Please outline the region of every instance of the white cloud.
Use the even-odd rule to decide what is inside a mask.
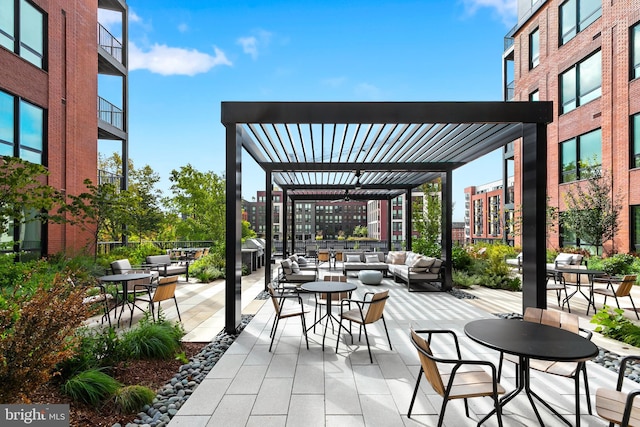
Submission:
[[[134,23],[142,22],[142,18],[139,17],[133,10],[129,9],[129,15],[128,13],[129,22],[136,22]]]
[[[121,25],[122,19],[122,14],[119,12],[110,10],[102,9],[98,9],[98,19],[99,23],[103,25],[104,27],[108,29],[115,25]]]
[[[263,30],[255,30],[253,35],[238,38],[237,43],[242,46],[243,52],[251,56],[255,60],[259,55],[260,51],[268,46],[270,43],[272,35],[270,32]]]
[[[200,52],[194,49],[190,49],[171,47],[165,45],[155,44],[146,52],[141,49],[132,42],[129,42],[129,70],[146,69],[153,73],[164,75],[185,75],[192,76],[201,73],[205,73],[217,66],[224,65],[231,66],[232,64],[227,58],[223,51],[214,46],[214,51],[215,55]]]
[[[367,83],[363,83],[358,84],[355,88],[355,94],[363,99],[376,100],[381,99],[381,90],[374,85]]]
[[[472,15],[476,13],[479,9],[484,7],[494,9],[504,22],[512,26],[516,22],[517,14],[517,0],[464,0],[465,7],[468,13]]]

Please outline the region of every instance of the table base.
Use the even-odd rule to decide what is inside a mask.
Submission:
[[[542,419],[533,398],[535,398],[560,419],[569,426],[571,426],[570,422],[554,408],[531,389],[530,379],[529,358],[520,356],[520,360],[518,366],[518,374],[516,388],[501,398],[499,402],[500,408],[502,408],[510,401],[517,396],[520,392],[524,391],[539,422],[540,426],[544,426]],[[576,427],[580,427],[579,400],[577,402],[576,413]],[[494,409],[481,420],[477,423],[480,425],[493,415],[497,411]]]
[[[327,330],[330,322],[331,322],[332,331],[334,331],[334,326],[333,321],[335,320],[338,325],[338,335],[340,332],[340,327],[344,329],[348,332],[350,331],[345,326],[341,325],[339,319],[332,313],[331,306],[332,308],[331,299],[331,295],[327,292],[327,313],[319,318],[314,324],[307,328],[307,332],[312,329],[315,329],[316,324],[321,324],[322,320],[326,319],[325,326],[323,333],[322,348],[324,352],[324,347]]]

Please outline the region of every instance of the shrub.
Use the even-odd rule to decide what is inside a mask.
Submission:
[[[465,271],[459,270],[454,270],[452,273],[452,279],[454,286],[465,288],[470,288],[482,284],[482,277],[478,275],[469,273]]]
[[[466,249],[459,245],[454,245],[452,249],[452,267],[457,270],[468,270],[471,266],[473,261],[471,256]]]
[[[601,269],[610,275],[623,275],[632,273],[633,266],[635,259],[634,255],[619,253],[607,258],[602,259],[602,264]]]
[[[123,334],[122,339],[122,348],[132,359],[162,359],[166,360],[174,357],[174,356],[180,348],[180,340],[184,334],[184,331],[179,323],[172,324],[162,318],[156,323],[150,321],[148,312],[144,318],[133,328]]]
[[[193,262],[189,267],[189,275],[196,278],[202,282],[210,282],[225,277],[224,271],[226,266],[224,255],[217,251],[215,252],[211,252],[207,255]]]
[[[131,386],[120,387],[115,393],[113,399],[114,399],[114,403],[119,412],[124,413],[131,413],[138,412],[146,405],[151,404],[156,396],[156,393],[148,387],[137,385],[129,385]]]
[[[26,290],[20,286],[15,286],[10,295],[5,295],[5,304],[0,309],[0,385],[0,401],[6,403],[24,400],[28,392],[36,389],[50,379],[54,366],[72,355],[76,344],[74,333],[76,329],[87,317],[87,309],[82,303],[84,290],[67,280],[68,275],[60,272],[51,283],[43,283],[33,290]]]
[[[99,328],[94,328],[82,327],[77,329],[76,333],[78,344],[75,353],[72,357],[61,362],[56,367],[63,379],[67,379],[80,372],[94,368],[108,368],[123,360],[129,358],[123,351],[119,336],[113,327]]]
[[[115,393],[122,386],[118,381],[99,369],[90,369],[76,374],[63,384],[62,389],[63,393],[69,396],[76,401],[80,401],[96,406]]]
[[[617,308],[613,309],[605,305],[602,309],[598,310],[591,320],[591,323],[597,324],[595,331],[603,334],[603,335],[640,348],[640,327],[636,325],[624,316],[624,310]]]

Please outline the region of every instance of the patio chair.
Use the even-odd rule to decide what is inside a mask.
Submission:
[[[277,294],[271,284],[267,284],[267,288],[269,293],[275,310],[275,316],[270,335],[271,339],[271,343],[268,351],[271,352],[277,329],[280,320],[282,319],[299,316],[301,319],[303,333],[306,341],[306,346],[309,350],[309,346],[305,318],[305,314],[309,312],[309,308],[305,307],[300,296],[296,294]],[[298,302],[299,306],[292,306],[284,307],[285,300],[292,300],[294,299]]]
[[[181,317],[175,293],[178,281],[178,275],[162,277],[158,280],[157,285],[150,287],[147,296],[137,296],[134,300],[139,301],[148,302],[154,321],[155,321],[155,315],[154,304],[157,303],[158,309],[158,321],[160,316],[160,303],[166,300],[173,299],[175,304],[179,320],[181,323]],[[153,294],[151,294],[151,290],[153,290]]]
[[[437,426],[442,426],[447,403],[454,399],[464,399],[465,413],[469,419],[469,411],[467,399],[473,397],[489,397],[493,399],[499,426],[502,426],[502,415],[498,395],[506,393],[504,389],[498,382],[495,364],[488,361],[476,360],[463,360],[456,334],[450,330],[411,330],[410,334],[412,342],[417,349],[421,365],[407,415],[410,419],[423,374],[432,387],[443,399]],[[457,355],[457,359],[446,359],[434,356],[430,347],[432,335],[440,335],[449,334],[453,339]],[[440,372],[439,364],[448,365],[447,374]],[[459,369],[467,364],[475,368],[469,371]],[[488,367],[492,374],[488,374],[482,367]],[[428,334],[428,338],[424,339],[420,334]]]
[[[110,267],[113,274],[124,274],[145,273],[152,274],[152,282],[156,282],[160,274],[158,271],[146,266],[132,266],[128,259],[122,259],[111,262]],[[134,286],[137,282],[129,282]]]
[[[543,372],[573,379],[575,384],[576,416],[578,420],[580,416],[580,401],[579,397],[580,389],[580,374],[582,373],[585,386],[585,396],[587,403],[588,413],[592,415],[592,408],[590,398],[586,362],[557,362],[534,359],[530,359],[530,368]],[[590,340],[592,336],[592,332],[579,327],[579,317],[575,314],[559,311],[543,309],[531,307],[527,307],[524,316],[523,320],[538,323],[560,328],[578,334],[582,333],[584,337]],[[498,370],[498,381],[501,375],[503,360],[509,360],[517,365],[520,361],[516,356],[507,354],[501,352]],[[521,380],[516,376],[516,385]]]
[[[637,279],[637,275],[625,275],[622,280],[615,289],[611,280],[607,280],[607,284],[606,288],[593,288],[593,294],[605,295],[604,304],[606,306],[607,297],[613,297],[615,300],[618,308],[620,310],[619,297],[628,297],[630,300],[634,311],[638,320],[640,320],[640,316],[636,308],[631,295],[631,291]]]
[[[640,356],[634,355],[625,357],[621,360],[617,383],[615,390],[606,388],[599,388],[596,392],[596,399],[595,403],[597,414],[602,418],[610,422],[608,426],[613,427],[614,424],[618,424],[624,427],[629,426],[640,426],[640,400],[636,399],[636,396],[640,395],[640,389],[635,389],[627,393],[622,391],[623,382],[628,362],[640,360]]]
[[[318,294],[314,294],[315,298],[314,323],[314,333],[315,331],[315,324],[318,318],[318,315],[321,315],[321,310],[323,306],[327,307],[327,293],[322,293]],[[339,300],[351,298],[352,292],[340,292],[338,293],[332,293],[331,299],[332,303]],[[343,275],[325,275],[323,279],[324,281],[341,282],[347,282],[347,277]],[[332,324],[332,332],[333,330],[333,322]]]
[[[562,292],[564,292],[564,301],[566,301],[569,314],[571,311],[568,296],[566,284],[564,277],[560,274],[556,274],[553,272],[547,272],[546,279],[546,291],[552,290],[556,292],[557,303],[559,308],[563,309],[562,298]],[[550,280],[553,279],[553,282]]]
[[[340,323],[338,329],[339,333],[342,328],[342,323],[343,319],[349,320],[350,324],[353,322],[360,324],[359,335],[359,341],[361,338],[362,330],[364,330],[366,341],[371,363],[373,363],[373,361],[366,325],[382,320],[390,349],[392,348],[384,316],[384,310],[389,291],[388,290],[380,292],[367,292],[362,300],[352,299],[342,299],[340,303]],[[350,309],[350,303],[354,303],[357,307],[356,309]],[[340,339],[338,336],[336,347],[337,354]],[[351,336],[353,345],[353,335],[349,327],[349,333]]]

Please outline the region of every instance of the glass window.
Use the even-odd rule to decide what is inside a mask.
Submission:
[[[531,69],[535,67],[539,64],[540,51],[539,30],[537,29],[530,34],[529,39],[529,68]]]
[[[0,155],[5,156],[14,156],[14,97],[0,91]]]
[[[601,4],[601,0],[568,0],[560,6],[560,44],[563,45],[575,37],[578,33],[586,28],[598,18],[601,16],[602,11]]]
[[[601,163],[601,128],[572,139],[562,142],[560,148],[562,170],[561,171],[561,182],[569,182],[593,177],[595,174],[600,173]]]
[[[634,79],[640,77],[640,24],[636,24],[631,30],[631,62],[632,60],[631,69],[631,78]]]
[[[21,101],[20,104],[20,150],[19,157],[30,162],[41,164],[42,162],[43,137],[44,119],[43,110],[31,104]]]
[[[41,68],[43,67],[44,48],[43,29],[43,14],[32,5],[25,0],[21,0],[20,7],[20,56],[37,66]]]
[[[560,78],[561,82],[561,114],[571,111],[579,106],[584,104],[601,96],[601,52],[599,51],[589,57],[573,66],[573,67],[561,74]]]
[[[640,206],[636,205],[631,207],[631,246],[629,249],[634,252],[640,252]]]
[[[631,122],[631,139],[632,137],[631,146],[632,147],[631,166],[632,168],[636,168],[640,167],[640,114],[637,114],[632,117]]]
[[[536,90],[530,94],[529,97],[529,101],[535,102],[539,101],[539,90]]]
[[[0,0],[0,46],[3,46],[12,51],[14,50],[14,34],[15,30],[14,19],[14,0]]]

